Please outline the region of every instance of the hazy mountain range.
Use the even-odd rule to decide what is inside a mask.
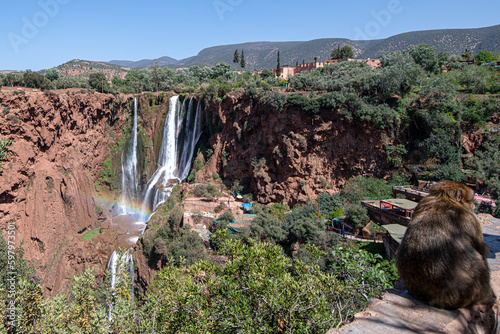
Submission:
[[[131,68],[147,67],[156,62],[161,66],[185,67],[194,65],[205,66],[210,66],[222,61],[232,65],[234,50],[244,50],[247,65],[246,69],[272,68],[276,67],[277,54],[279,50],[282,65],[314,61],[314,57],[318,57],[319,62],[329,58],[331,51],[339,45],[349,44],[353,49],[356,58],[375,58],[388,52],[405,50],[409,45],[415,45],[424,43],[435,47],[437,52],[447,52],[451,54],[462,54],[466,48],[477,54],[478,50],[500,51],[500,25],[490,27],[470,29],[447,29],[410,32],[396,35],[385,39],[362,41],[356,41],[340,38],[329,38],[306,41],[284,42],[252,42],[239,44],[216,46],[204,49],[195,56],[179,60],[169,57],[163,57],[156,59],[146,59],[138,61],[122,60],[113,60],[108,63]]]

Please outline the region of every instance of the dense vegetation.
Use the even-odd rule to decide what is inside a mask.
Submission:
[[[49,299],[43,299],[41,280],[36,276],[33,266],[23,259],[22,248],[16,248],[16,262],[15,307],[17,318],[16,328],[10,325],[8,304],[0,303],[0,312],[5,320],[0,324],[2,331],[10,333],[137,333],[149,332],[176,333],[324,333],[330,328],[345,323],[366,306],[369,298],[378,296],[382,289],[391,287],[397,277],[394,262],[382,258],[383,248],[367,250],[365,245],[348,240],[326,231],[323,221],[317,217],[317,208],[313,201],[292,210],[278,204],[269,208],[256,205],[257,216],[250,228],[237,235],[221,228],[215,229],[212,238],[212,251],[208,251],[196,234],[180,226],[181,202],[185,195],[181,187],[177,187],[166,203],[160,207],[142,241],[142,246],[153,267],[160,262],[158,275],[146,291],[141,291],[133,298],[127,267],[123,263],[114,291],[110,287],[109,275],[102,280],[96,278],[91,269],[72,279],[69,293],[57,295]],[[388,191],[391,184],[375,179],[366,180],[356,179],[344,193],[332,195],[324,193],[320,198],[320,217],[330,217],[339,213],[348,200],[355,198],[368,198]],[[6,300],[11,287],[7,273],[8,245],[1,236],[0,241],[1,269],[4,274],[0,278],[0,299]]]

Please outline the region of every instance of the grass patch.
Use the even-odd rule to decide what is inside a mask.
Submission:
[[[91,240],[96,236],[100,234],[101,234],[101,228],[99,227],[87,232],[81,236],[80,240],[83,241],[87,240]]]

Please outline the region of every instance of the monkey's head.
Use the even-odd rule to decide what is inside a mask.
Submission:
[[[473,211],[474,207],[473,196],[474,198],[474,192],[468,187],[459,182],[447,181],[442,181],[437,183],[431,187],[429,196],[433,196],[440,199],[445,200],[457,202],[463,206],[469,211]]]

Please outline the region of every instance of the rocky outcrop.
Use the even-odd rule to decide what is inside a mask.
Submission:
[[[208,105],[205,112],[207,127],[211,132],[210,144],[214,151],[205,177],[211,177],[214,171],[227,180],[243,180],[248,183],[257,200],[264,203],[279,202],[290,204],[302,202],[322,191],[335,191],[351,177],[359,175],[385,177],[390,169],[386,156],[382,131],[367,123],[351,122],[342,119],[339,114],[325,111],[316,116],[309,115],[299,109],[286,106],[283,111],[277,111],[263,103],[248,97],[241,91],[227,94],[223,100],[218,100]]]

